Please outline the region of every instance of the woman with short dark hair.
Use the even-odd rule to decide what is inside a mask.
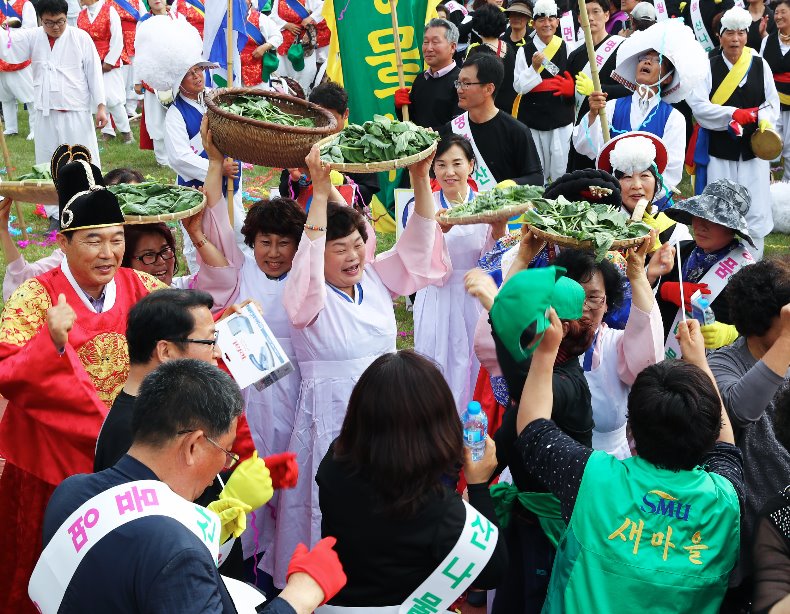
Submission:
[[[497,522],[486,482],[496,463],[493,441],[488,440],[485,458],[475,463],[463,446],[462,428],[451,391],[438,368],[430,361],[410,349],[378,357],[362,375],[353,389],[340,433],[321,462],[316,476],[322,519],[322,534],[337,537],[336,549],[348,579],[345,586],[330,603],[335,606],[358,607],[399,606],[438,567],[459,539],[466,517],[465,505],[454,488],[462,462],[469,487],[469,503],[492,523]],[[499,539],[485,568],[473,570],[474,586],[484,589],[495,588],[508,565],[504,540]]]

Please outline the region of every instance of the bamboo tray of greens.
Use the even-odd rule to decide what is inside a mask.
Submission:
[[[603,260],[607,251],[614,249],[623,249],[641,244],[649,234],[652,228],[642,222],[631,222],[627,216],[613,207],[603,204],[592,204],[586,201],[572,202],[560,196],[555,200],[548,199],[536,201],[535,207],[524,213],[525,221],[533,234],[551,243],[564,247],[594,250],[597,260]]]
[[[121,184],[106,186],[117,197],[127,224],[138,224],[155,223],[182,219],[193,215],[201,210],[206,203],[204,194],[198,190],[190,187],[173,185],[165,185],[154,182],[146,182],[138,184]]]
[[[436,132],[428,130],[410,122],[402,122],[379,115],[374,115],[374,119],[361,125],[351,123],[339,133],[325,138],[318,142],[322,160],[332,164],[332,168],[341,172],[369,173],[392,170],[409,166],[430,156],[436,149],[439,136]]]
[[[278,168],[305,167],[305,159],[313,145],[336,131],[337,123],[331,112],[305,100],[277,92],[260,90],[256,88],[221,88],[210,92],[206,97],[207,116],[214,143],[223,154],[249,163]]]
[[[439,222],[446,225],[464,225],[499,222],[507,220],[514,216],[519,215],[533,207],[533,201],[542,198],[544,190],[541,186],[517,186],[510,187],[493,190],[479,194],[469,202],[438,212],[436,217]]]
[[[50,205],[58,204],[58,198],[56,189],[50,173],[50,163],[43,163],[33,166],[31,172],[18,176],[15,181],[0,182],[0,196],[23,202]]]

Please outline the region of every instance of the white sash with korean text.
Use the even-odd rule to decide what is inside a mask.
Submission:
[[[562,39],[573,48],[576,44],[576,38],[574,28],[574,21],[572,13],[570,11],[566,11],[561,17],[559,23]]]
[[[478,187],[478,192],[485,192],[493,189],[497,183],[486,164],[476,144],[471,131],[470,122],[467,111],[463,113],[451,121],[452,132],[462,136],[470,142],[476,159],[475,167],[472,176]]]
[[[109,533],[131,521],[154,515],[172,518],[189,530],[206,546],[216,564],[218,559],[220,528],[219,518],[212,512],[201,506],[183,499],[162,482],[154,480],[143,480],[118,485],[91,498],[70,515],[54,534],[38,561],[29,582],[29,596],[42,614],[55,614],[59,608],[66,590],[80,563],[93,546]]]
[[[706,284],[711,295],[704,295],[711,305],[726,286],[730,278],[738,271],[745,266],[751,265],[755,262],[751,254],[743,245],[739,244],[721,260],[710,268],[698,283]],[[670,329],[665,344],[665,358],[679,358],[681,354],[680,346],[675,336],[680,322],[683,316],[682,309],[679,309]],[[686,311],[686,317],[691,318],[690,312]]]
[[[456,599],[467,589],[489,561],[497,544],[498,536],[498,528],[467,502],[463,501],[466,511],[466,517],[464,527],[458,540],[446,557],[422,584],[400,606],[368,607],[349,607],[324,605],[316,610],[316,614],[406,614],[410,612],[447,612]]]
[[[466,17],[469,13],[465,6],[453,0],[443,3],[447,9],[448,13],[459,11]]]
[[[665,0],[655,0],[655,8],[658,22],[664,21],[669,18],[668,11]]]
[[[709,35],[702,19],[700,8],[700,0],[692,0],[690,7],[690,13],[692,24],[692,29],[698,41],[702,46],[706,52],[709,52],[715,47]]]
[[[611,56],[615,53],[619,46],[625,39],[618,35],[612,35],[596,50],[595,55],[596,66],[599,72]],[[576,113],[577,115],[585,97],[575,91]],[[581,71],[591,78],[591,70],[589,60]]]

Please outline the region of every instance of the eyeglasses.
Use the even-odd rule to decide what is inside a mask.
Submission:
[[[463,82],[456,80],[453,84],[456,90],[460,89],[462,90],[466,90],[473,85],[480,85],[485,83],[479,82]]]
[[[147,252],[139,256],[135,256],[134,259],[148,265],[152,265],[160,258],[164,261],[172,259],[175,255],[173,250],[169,245],[158,252]]]
[[[659,55],[652,53],[647,53],[638,55],[637,59],[639,63],[644,62],[654,65],[659,63]]]
[[[232,469],[240,459],[238,455],[221,447],[216,441],[204,434],[201,435],[215,447],[223,452],[226,456],[226,461],[223,468],[226,469]],[[186,429],[178,432],[177,435],[187,434],[195,431],[195,429]]]
[[[49,20],[42,20],[43,25],[51,28],[58,27],[62,27],[66,24],[67,20],[65,19],[60,19],[55,21]]]
[[[195,68],[191,68],[186,74],[185,77],[193,77],[193,78],[201,76],[204,72],[206,68],[198,67],[193,67]]]
[[[586,297],[584,302],[584,306],[591,310],[596,310],[600,308],[605,304],[606,300],[606,295],[600,296]]]
[[[176,342],[187,343],[191,343],[204,345],[215,346],[218,336],[218,331],[215,331],[213,339],[209,340],[205,339],[177,338],[167,339],[167,341]]]

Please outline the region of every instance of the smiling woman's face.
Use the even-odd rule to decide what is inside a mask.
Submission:
[[[656,181],[652,172],[645,170],[645,171],[624,175],[618,180],[621,188],[622,204],[629,212],[633,212],[634,209],[639,200],[643,198],[651,202],[655,195],[656,185]]]

